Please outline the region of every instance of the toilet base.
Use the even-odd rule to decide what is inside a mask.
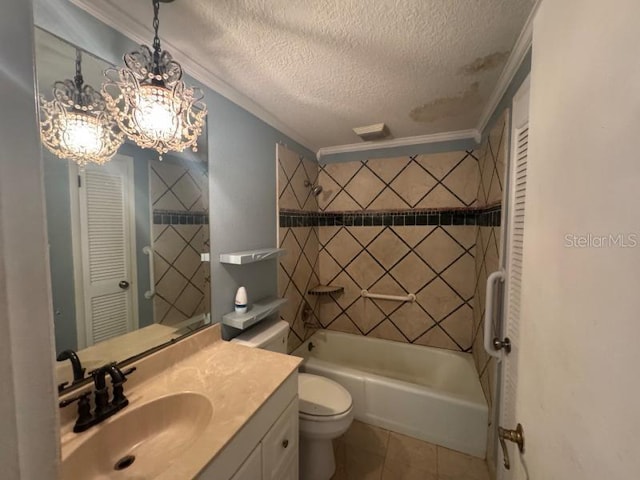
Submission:
[[[300,447],[299,480],[330,480],[334,474],[336,468],[332,440],[330,439],[316,439],[306,438],[300,435]]]

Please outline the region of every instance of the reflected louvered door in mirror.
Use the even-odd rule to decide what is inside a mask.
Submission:
[[[84,323],[79,315],[79,338],[84,337],[85,347],[137,329],[137,308],[135,281],[135,226],[132,222],[134,208],[133,161],[130,157],[116,156],[112,161],[102,166],[88,165],[78,173],[78,218],[80,234],[83,284],[83,298]]]

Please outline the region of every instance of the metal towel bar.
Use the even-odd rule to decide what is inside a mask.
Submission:
[[[413,303],[416,299],[416,295],[411,293],[404,296],[390,295],[370,293],[366,289],[361,291],[361,296],[365,298],[377,299],[384,300],[404,302],[408,302]]]

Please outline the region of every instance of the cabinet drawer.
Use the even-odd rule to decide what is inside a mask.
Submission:
[[[276,422],[263,439],[262,444],[262,454],[263,480],[282,480],[279,476],[294,461],[297,466],[298,448],[298,400],[297,396],[288,406]]]

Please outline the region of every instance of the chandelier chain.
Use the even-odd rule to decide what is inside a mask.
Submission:
[[[82,104],[82,89],[84,80],[83,79],[81,68],[82,58],[82,54],[80,49],[76,48],[75,73],[74,82],[76,87],[75,96],[74,100],[76,104]]]
[[[82,76],[81,69],[81,64],[82,60],[81,51],[80,49],[76,49],[76,53],[75,72],[76,76]]]
[[[153,39],[154,56],[158,62],[161,51],[160,39],[158,34],[159,28],[159,0],[153,0],[154,19],[153,17],[154,41]]]

